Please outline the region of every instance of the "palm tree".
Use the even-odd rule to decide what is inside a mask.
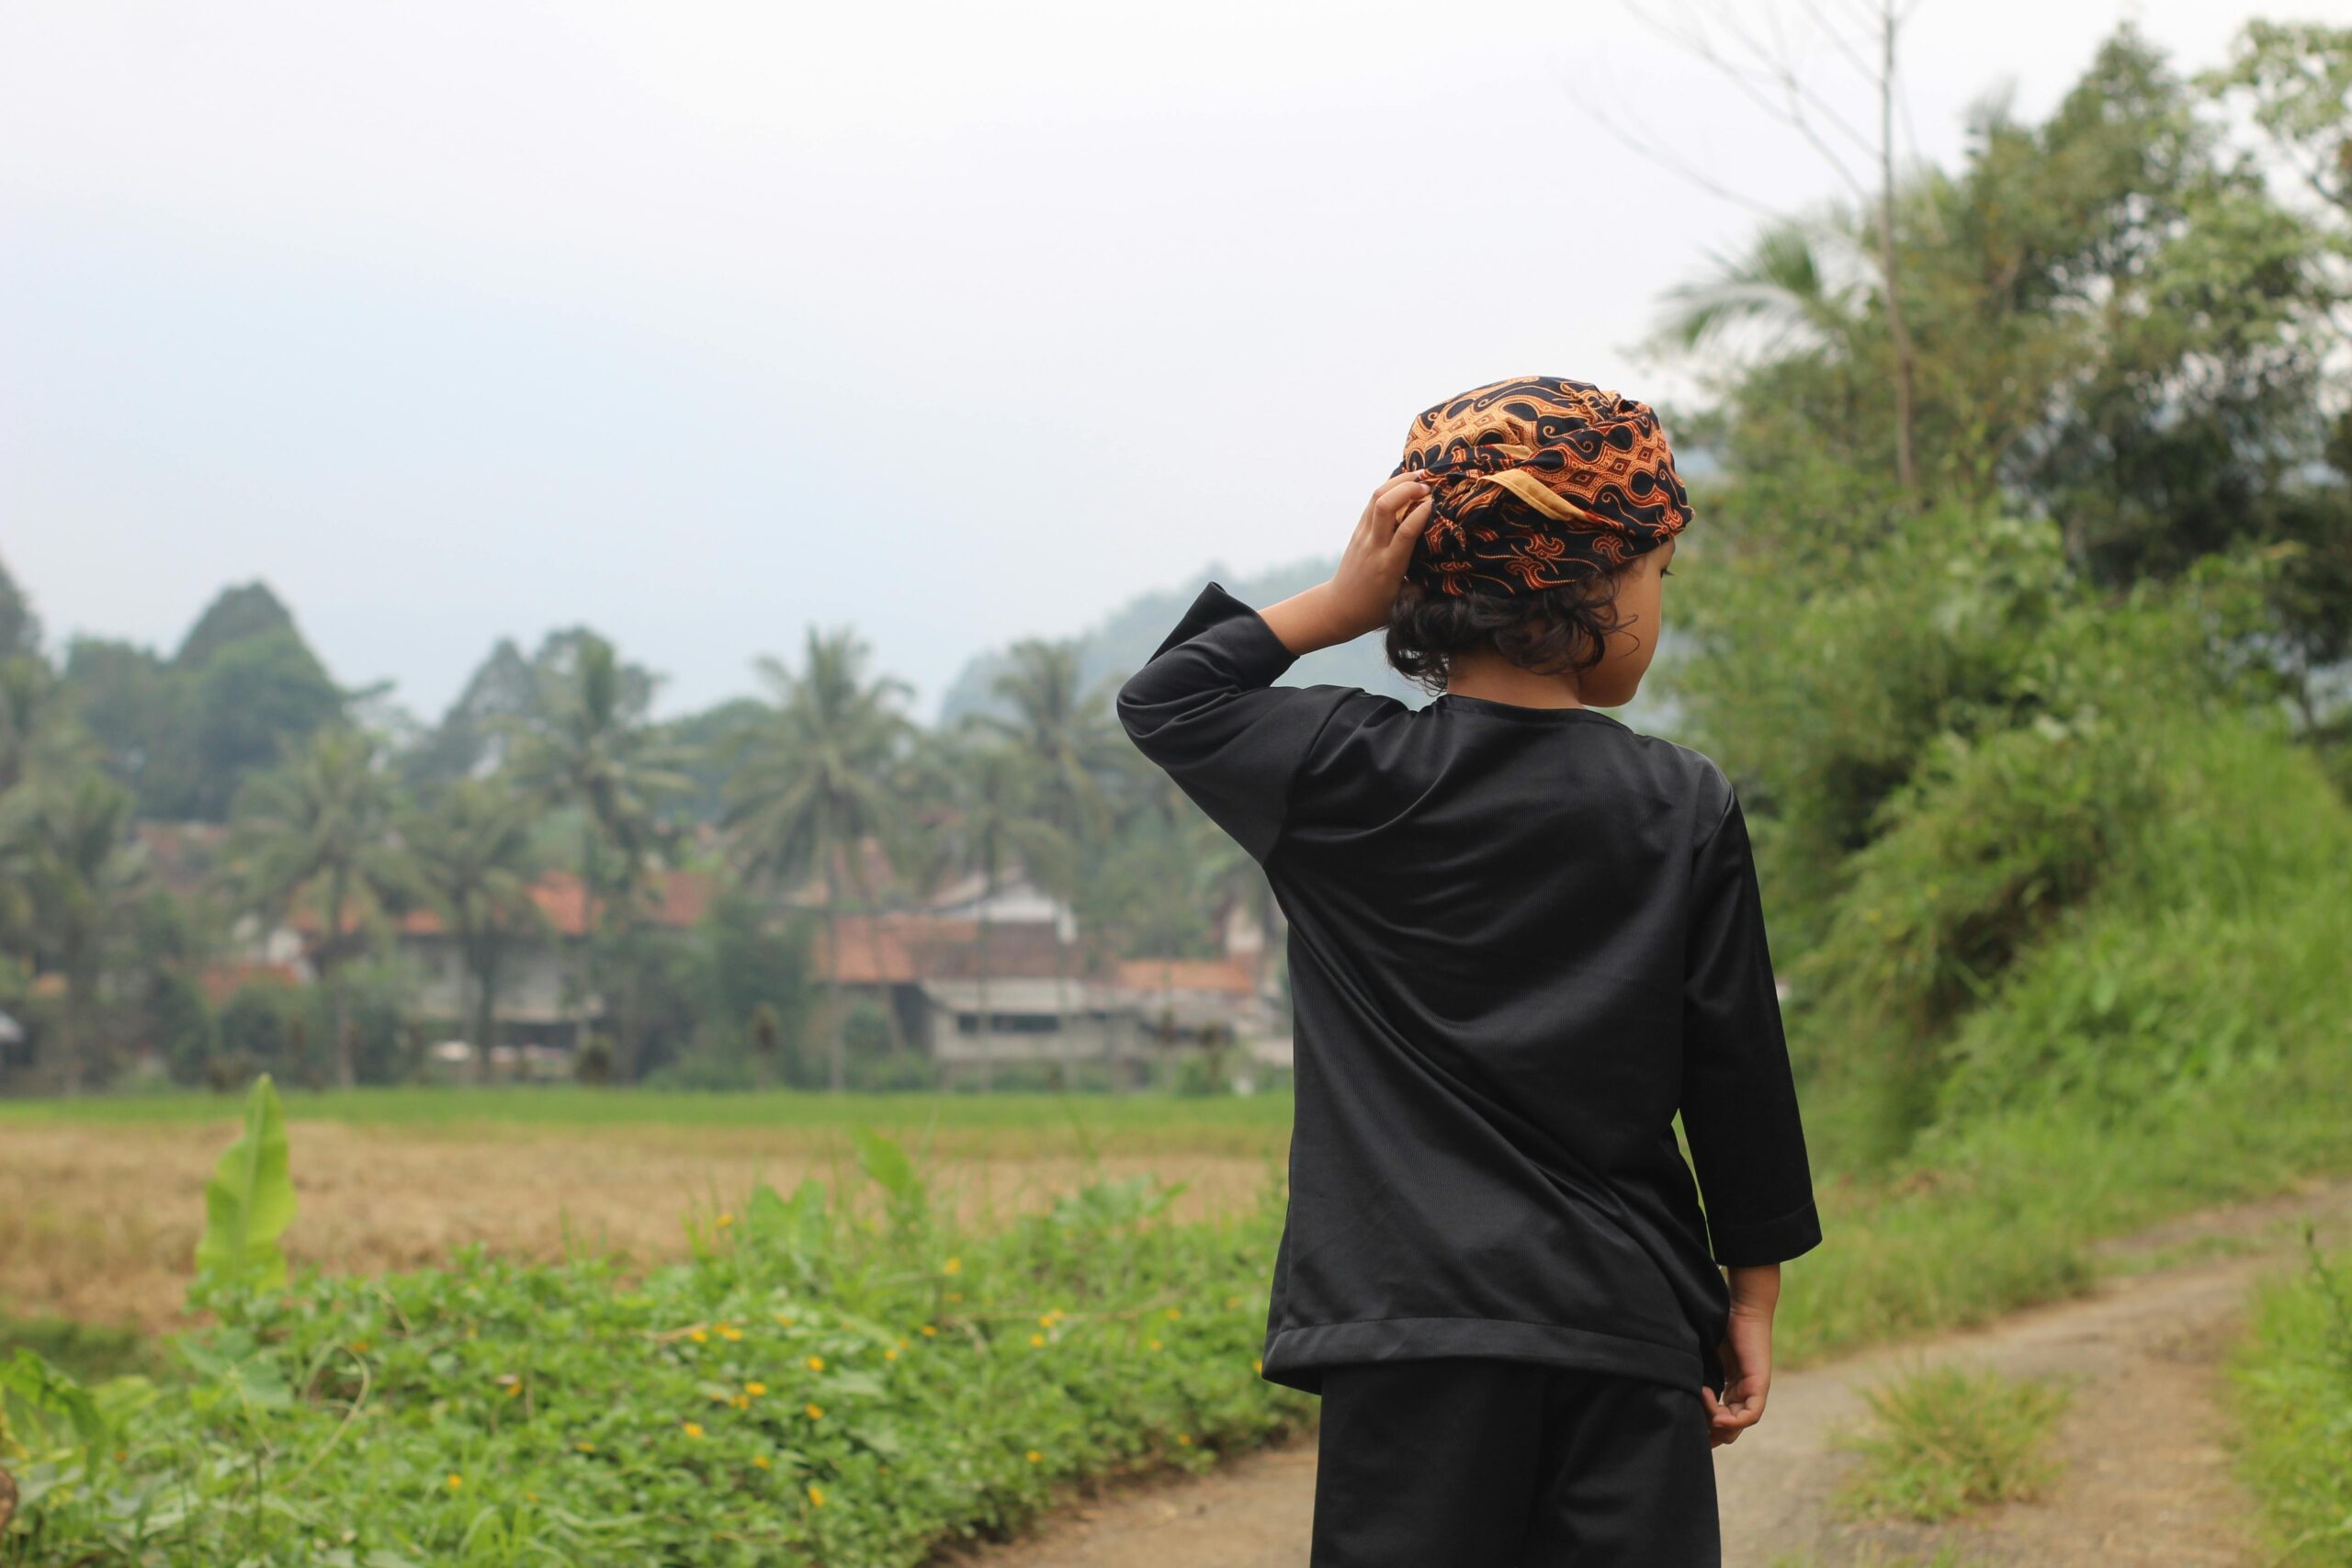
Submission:
[[[585,632],[576,639],[569,670],[547,681],[529,716],[513,724],[512,773],[521,788],[549,805],[574,807],[582,817],[578,866],[586,931],[581,952],[582,998],[602,1008],[599,975],[601,946],[638,919],[639,901],[664,836],[657,812],[662,798],[692,789],[683,770],[693,753],[667,739],[648,717],[646,682],[630,680],[608,641]],[[638,1043],[634,966],[625,976],[616,1038],[617,1071],[624,1080],[634,1074]]]
[[[1046,892],[1067,902],[1074,901],[1086,862],[1098,860],[1111,830],[1112,797],[1104,781],[1120,782],[1125,767],[1140,757],[1124,737],[1114,713],[1111,694],[1116,682],[1104,680],[1090,690],[1083,687],[1079,643],[1030,639],[1015,644],[991,688],[1011,708],[1010,716],[985,716],[980,721],[1025,750],[1041,765],[1042,776],[1037,793],[1040,814],[1069,840],[1072,849],[1052,866],[1031,867],[1031,875]],[[1066,1016],[1069,1010],[1069,949],[1056,940],[1057,992]]]
[[[1072,839],[1099,839],[1108,827],[1108,807],[1102,779],[1129,750],[1114,719],[1107,687],[1099,684],[1090,692],[1081,686],[1079,644],[1030,639],[1015,644],[1008,654],[1008,666],[994,678],[993,692],[1012,708],[1011,716],[982,715],[978,723],[1024,749],[1038,765],[1037,805],[1053,823]]]
[[[845,1058],[838,977],[838,926],[844,877],[861,896],[867,894],[861,846],[870,837],[898,848],[907,824],[892,778],[913,728],[899,709],[910,689],[893,677],[865,678],[868,648],[847,629],[827,634],[811,627],[807,636],[803,669],[796,673],[773,658],[762,658],[755,668],[774,697],[763,717],[739,733],[725,818],[745,876],[787,890],[821,879],[827,957],[826,1003],[830,1088],[837,1092],[845,1088]]]
[[[334,725],[321,729],[275,770],[254,776],[239,793],[226,858],[232,897],[245,908],[272,919],[310,917],[309,956],[332,998],[336,1082],[345,1089],[357,1082],[345,965],[365,949],[368,929],[385,908],[402,907],[413,890],[413,869],[393,835],[394,795],[390,781],[379,765],[379,745],[357,729]]]
[[[496,1006],[500,964],[508,939],[544,919],[529,895],[536,872],[531,844],[532,804],[503,780],[463,779],[445,788],[428,807],[404,818],[401,834],[413,862],[419,886],[456,942],[471,987],[470,1040],[477,1051],[477,1076],[486,1079],[497,1032]]]
[[[127,835],[133,798],[93,768],[59,780],[35,779],[11,797],[5,817],[8,879],[17,886],[32,917],[37,945],[54,960],[65,981],[65,999],[57,1037],[63,1090],[70,1095],[80,1090],[107,944],[119,930],[137,867],[137,854]]]
[[[0,657],[0,795],[5,795],[24,781],[38,763],[60,752],[60,742],[69,739],[57,720],[60,705],[56,680],[44,661],[25,656]]]
[[[1007,743],[967,744],[955,756],[953,808],[940,830],[946,865],[958,872],[981,878],[978,936],[980,1078],[983,1090],[991,1086],[995,1029],[989,992],[993,976],[991,907],[1008,872],[1018,866],[1042,886],[1065,886],[1075,848],[1069,835],[1048,821],[1035,808],[1046,775],[1043,763],[1032,754]]]
[[[1703,279],[1673,287],[1665,296],[1670,307],[1660,329],[1668,341],[1683,349],[1697,349],[1740,327],[1757,328],[1776,343],[1802,342],[1849,348],[1860,323],[1855,287],[1832,284],[1830,249],[1852,250],[1852,239],[1841,224],[1789,220],[1767,226],[1746,254],[1734,257],[1713,255],[1713,272]]]

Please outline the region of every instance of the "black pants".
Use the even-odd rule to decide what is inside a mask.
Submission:
[[[1506,1360],[1446,1357],[1330,1367],[1324,1377],[1311,1568],[1719,1568],[1721,1555],[1713,1466],[1700,1392],[1623,1376]]]

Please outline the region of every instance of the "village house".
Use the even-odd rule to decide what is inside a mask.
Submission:
[[[899,1041],[930,1057],[945,1078],[969,1081],[1002,1066],[1098,1063],[1116,1085],[1150,1083],[1170,1052],[1206,1048],[1240,1069],[1288,1066],[1288,1041],[1261,923],[1237,908],[1224,920],[1222,952],[1215,957],[1113,959],[1082,939],[1069,904],[1016,874],[990,888],[978,877],[950,884],[918,902],[891,880],[877,846],[864,845],[863,882],[889,908],[823,918],[821,887],[813,883],[785,900],[815,922],[809,954],[812,981],[885,1011]],[[582,988],[591,910],[577,875],[550,870],[530,888],[537,922],[504,937],[498,958],[492,1068],[516,1076],[560,1077],[605,1016],[605,999]],[[410,1014],[441,1032],[428,1052],[453,1071],[475,1066],[481,1042],[472,1041],[476,986],[458,940],[431,909],[414,908],[392,922],[392,945],[412,978]],[[238,985],[260,978],[288,984],[311,983],[310,939],[299,921],[268,929],[247,924],[239,955],[205,976],[215,1004]],[[650,888],[649,917],[665,930],[686,931],[701,920],[713,895],[713,879],[705,873],[666,872]]]

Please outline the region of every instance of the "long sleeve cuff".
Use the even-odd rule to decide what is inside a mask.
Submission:
[[[1802,1206],[1774,1219],[1734,1225],[1718,1224],[1710,1215],[1709,1227],[1715,1262],[1726,1268],[1778,1263],[1800,1256],[1819,1244],[1823,1238],[1816,1203],[1809,1200]]]

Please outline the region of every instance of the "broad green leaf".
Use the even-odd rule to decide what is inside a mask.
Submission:
[[[109,1427],[92,1394],[80,1382],[30,1349],[19,1348],[11,1361],[0,1365],[0,1393],[12,1395],[43,1416],[64,1421],[72,1427],[81,1442],[94,1449],[104,1444]]]
[[[895,1142],[867,1128],[858,1127],[851,1129],[860,1165],[866,1174],[884,1189],[896,1203],[919,1207],[924,1196],[922,1184],[910,1159]]]
[[[282,1110],[269,1075],[256,1078],[247,1098],[243,1134],[224,1154],[206,1190],[207,1224],[196,1258],[200,1281],[216,1286],[267,1289],[285,1285],[289,1271],[278,1240],[295,1215],[296,1199],[290,1178],[288,1134]]]

